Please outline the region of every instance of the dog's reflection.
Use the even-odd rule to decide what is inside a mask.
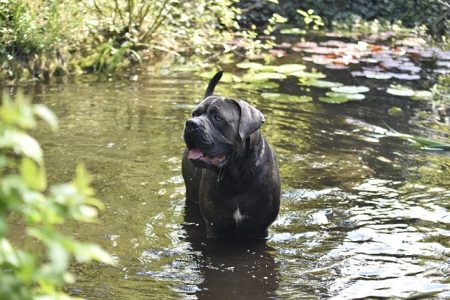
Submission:
[[[272,254],[275,250],[267,245],[265,240],[221,240],[207,239],[205,233],[205,226],[202,218],[200,214],[198,205],[190,203],[186,203],[184,228],[187,234],[187,241],[192,245],[192,250],[199,253],[197,264],[203,277],[203,281],[200,285],[196,295],[200,299],[261,299],[274,298],[278,285],[278,279],[279,275],[277,265]]]

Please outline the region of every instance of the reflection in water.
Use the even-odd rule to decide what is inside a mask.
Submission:
[[[206,239],[204,222],[199,212],[198,205],[187,203],[186,206],[184,227],[186,231],[186,239],[191,245],[192,251],[199,253],[196,260],[203,278],[202,283],[198,286],[199,290],[194,294],[200,299],[265,299],[275,295],[278,285],[278,269],[272,254],[276,250],[267,245],[265,240],[249,241],[237,240],[220,240]]]
[[[36,100],[45,103],[54,110],[60,119],[61,129],[52,135],[43,127],[36,137],[43,142],[49,177],[54,182],[69,180],[76,161],[83,161],[93,176],[98,196],[106,205],[100,224],[68,225],[64,229],[83,240],[96,241],[112,253],[119,263],[117,268],[94,265],[72,267],[78,281],[68,290],[73,294],[92,299],[169,299],[186,298],[215,299],[319,298],[408,297],[450,298],[450,222],[449,217],[450,181],[450,157],[447,153],[427,152],[413,148],[399,140],[377,138],[374,134],[386,122],[407,133],[410,126],[408,122],[417,104],[379,94],[372,80],[366,100],[335,106],[316,102],[294,104],[282,100],[268,100],[258,96],[263,87],[249,91],[218,84],[218,94],[231,95],[249,100],[265,114],[266,120],[262,130],[278,154],[283,193],[280,216],[270,229],[270,240],[251,243],[207,240],[197,207],[185,207],[180,161],[184,145],[181,136],[184,121],[207,83],[190,75],[143,78],[141,82],[85,82],[35,87]],[[284,92],[321,96],[324,90],[302,88],[289,78],[279,89]],[[337,79],[346,85],[363,84],[341,71],[327,71],[328,79]],[[403,108],[404,116],[394,118],[385,113],[394,104]]]

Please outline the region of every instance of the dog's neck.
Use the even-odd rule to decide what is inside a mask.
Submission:
[[[253,176],[244,176],[243,174],[255,172],[261,167],[261,163],[266,152],[266,143],[259,129],[249,136],[242,145],[243,149],[240,156],[235,157],[232,164],[228,165],[219,173],[224,172],[222,178],[226,180],[227,177],[239,180],[242,178],[250,178]],[[249,165],[248,162],[253,162],[249,164],[256,167],[249,169]]]

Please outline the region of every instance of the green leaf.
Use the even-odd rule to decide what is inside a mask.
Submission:
[[[87,262],[94,260],[110,265],[114,265],[116,264],[111,256],[99,246],[95,244],[82,243],[76,243],[74,246],[73,253],[77,261],[82,263]]]
[[[322,73],[318,72],[307,72],[301,71],[299,72],[294,72],[289,74],[289,75],[299,77],[300,80],[305,79],[319,79],[326,78],[326,75]]]
[[[261,72],[263,73],[247,74],[243,77],[243,80],[248,82],[259,81],[265,81],[271,79],[285,79],[286,77],[286,75],[278,73],[270,72]]]
[[[326,95],[327,97],[334,98],[339,98],[344,97],[349,100],[352,101],[357,101],[365,99],[365,95],[361,94],[349,94],[333,92],[327,92]]]
[[[414,93],[414,95],[412,95],[411,99],[416,100],[431,100],[433,99],[433,95],[431,91],[425,90],[415,90]]]
[[[349,100],[349,99],[344,96],[339,96],[341,97],[319,97],[319,101],[332,104],[338,104],[345,103],[351,100]]]
[[[305,69],[306,69],[306,67],[305,65],[297,64],[282,64],[284,65],[280,65],[275,68],[275,71],[281,73],[288,74],[296,72],[299,72]]]
[[[291,102],[296,103],[302,103],[314,101],[313,100],[311,96],[304,95],[300,96],[286,94],[280,93],[261,93],[261,96],[266,99],[275,100],[279,100]]]
[[[42,164],[43,155],[42,150],[38,142],[33,138],[27,134],[23,132],[15,130],[5,130],[0,137],[0,148],[13,149],[17,154],[26,156],[34,159],[37,163]]]
[[[40,104],[37,104],[33,106],[34,111],[37,115],[48,123],[52,130],[56,130],[58,127],[58,121],[56,117],[53,112],[44,105]]]
[[[253,62],[244,62],[236,64],[236,67],[243,69],[258,69],[262,67],[262,64]]]
[[[370,90],[368,87],[364,86],[342,86],[338,87],[332,87],[331,90],[338,93],[355,94],[364,93],[369,91]]]
[[[73,184],[77,187],[81,194],[85,196],[90,196],[94,195],[94,190],[90,187],[91,179],[91,178],[83,164],[78,164],[76,170],[76,175],[74,181],[73,179]]]
[[[414,95],[416,93],[411,88],[400,85],[390,85],[386,92],[392,95],[399,96],[403,96],[410,97]]]
[[[41,191],[45,190],[47,186],[46,180],[46,176],[44,167],[40,167],[32,160],[26,157],[24,157],[21,162],[20,169],[21,174],[22,178],[29,187],[34,190]]]
[[[301,80],[300,83],[302,85],[310,86],[320,88],[327,88],[338,87],[343,85],[342,83],[329,81],[321,80]]]

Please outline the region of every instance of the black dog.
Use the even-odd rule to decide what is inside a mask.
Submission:
[[[186,187],[186,197],[188,201],[199,203],[201,213],[206,224],[207,236],[211,238],[225,238],[229,237],[248,238],[266,238],[268,234],[268,228],[278,215],[280,202],[280,179],[275,155],[270,146],[261,134],[259,129],[265,120],[263,114],[258,110],[244,101],[221,97],[211,96],[215,86],[222,76],[222,72],[218,72],[210,82],[206,91],[205,98],[193,111],[192,118],[185,122],[184,137],[187,147],[184,154],[182,164],[182,171]]]

